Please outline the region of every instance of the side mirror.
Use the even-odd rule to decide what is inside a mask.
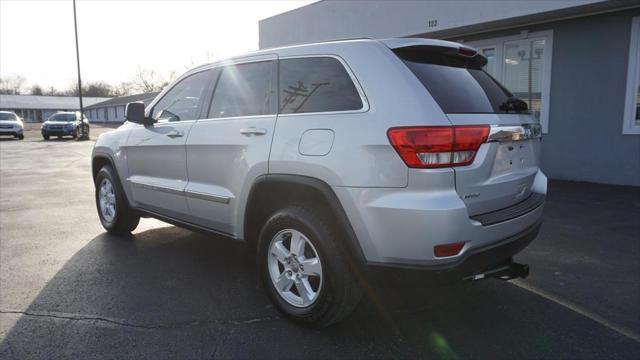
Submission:
[[[133,102],[127,104],[125,110],[126,116],[126,120],[131,122],[145,125],[149,125],[153,123],[153,120],[145,117],[145,106],[143,102]]]

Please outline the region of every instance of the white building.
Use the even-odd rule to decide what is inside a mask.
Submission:
[[[86,117],[92,122],[125,122],[125,107],[127,103],[142,101],[146,106],[154,99],[158,92],[153,92],[151,93],[137,94],[128,96],[116,97],[102,102],[96,103],[90,106],[85,106],[84,111]]]
[[[30,122],[43,122],[51,115],[59,111],[76,111],[80,110],[79,101],[79,97],[54,96],[18,95],[12,95],[0,94],[0,110],[9,111],[13,111],[25,121]],[[110,98],[94,97],[83,97],[83,106],[85,107],[108,100]]]

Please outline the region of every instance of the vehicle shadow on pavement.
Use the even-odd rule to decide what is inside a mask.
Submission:
[[[246,248],[239,242],[199,234],[171,226],[137,233],[131,239],[102,234],[91,240],[66,263],[41,291],[25,312],[16,313],[19,318],[0,345],[0,359],[48,358],[229,358],[248,357],[271,358],[437,358],[441,359],[476,358],[624,358],[639,351],[638,344],[567,309],[510,284],[493,280],[445,288],[387,289],[375,287],[352,315],[343,322],[322,330],[305,329],[281,318],[258,285],[254,268],[248,260]]]

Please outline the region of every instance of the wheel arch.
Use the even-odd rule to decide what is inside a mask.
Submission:
[[[119,182],[121,187],[123,191],[123,196],[126,202],[131,206],[131,202],[129,200],[129,195],[125,186],[126,185],[120,175],[118,169],[114,160],[111,155],[105,153],[99,152],[101,153],[95,153],[92,159],[92,178],[95,185],[97,175],[101,168],[106,165],[110,165],[113,171],[117,181]]]
[[[299,175],[277,174],[259,176],[254,182],[248,195],[245,209],[243,226],[244,238],[252,249],[255,249],[261,227],[271,214],[278,209],[292,203],[310,205],[326,214],[334,222],[343,235],[337,245],[349,254],[352,261],[361,269],[366,263],[365,257],[347,215],[333,189],[325,182],[316,178]]]

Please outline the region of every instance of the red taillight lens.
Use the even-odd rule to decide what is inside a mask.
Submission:
[[[454,256],[459,254],[463,248],[466,242],[460,242],[458,243],[446,244],[438,245],[434,246],[434,255],[437,257],[445,257]]]
[[[415,168],[432,168],[460,166],[471,164],[480,145],[486,141],[489,133],[489,126],[485,125],[478,126],[444,126],[422,127],[405,127],[389,129],[387,134],[391,143],[408,167]]]

